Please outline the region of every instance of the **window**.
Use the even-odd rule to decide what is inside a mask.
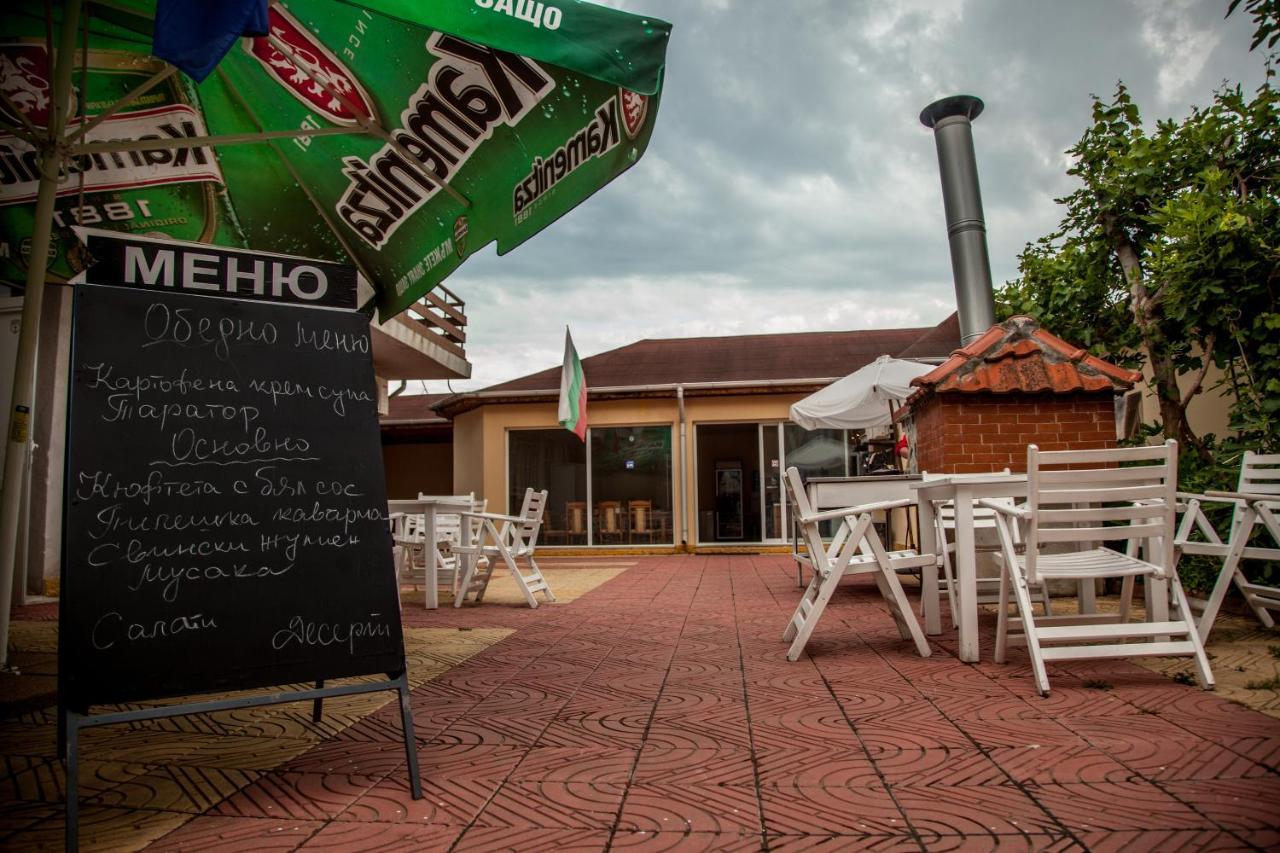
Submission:
[[[671,502],[672,460],[671,428],[667,427],[610,427],[591,429],[589,435],[591,455],[591,498],[594,504],[594,544],[634,544],[669,543],[673,542]]]
[[[587,509],[587,466],[585,445],[575,435],[563,429],[510,431],[508,435],[509,467],[509,506],[512,512],[518,512],[526,489],[548,490],[548,502],[544,514],[543,530],[540,539],[547,544],[588,544]]]
[[[794,424],[784,424],[785,466],[798,468],[804,480],[817,477],[845,476],[848,472],[846,465],[848,456],[846,445],[845,431],[838,429],[820,429],[809,431]]]
[[[513,430],[508,433],[510,506],[518,508],[526,488],[549,490],[542,539],[548,545],[602,545],[669,544],[673,543],[672,482],[672,428],[664,427],[591,427],[586,446],[567,430]]]

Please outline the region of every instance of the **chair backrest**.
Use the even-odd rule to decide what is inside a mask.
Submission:
[[[585,501],[567,501],[566,506],[566,517],[568,533],[572,535],[582,535],[587,532],[586,521],[586,509],[587,505]]]
[[[793,466],[785,470],[784,481],[789,499],[795,510],[792,518],[800,527],[801,536],[812,559],[819,562],[825,562],[826,551],[819,522],[809,520],[815,513],[805,489],[798,468]]]
[[[1280,454],[1263,455],[1246,450],[1243,458],[1238,487],[1238,491],[1246,493],[1270,495],[1280,495]]]
[[[527,488],[519,515],[522,521],[512,526],[512,534],[515,538],[515,545],[519,548],[523,548],[532,551],[536,545],[537,539],[542,523],[548,494],[547,490],[535,491],[531,488]]]
[[[620,533],[621,502],[617,501],[602,501],[597,504],[599,524],[599,533]]]
[[[419,513],[406,513],[403,517],[402,534],[406,537],[420,537],[424,535],[425,529],[425,520],[423,514]]]
[[[649,533],[652,514],[652,500],[630,500],[628,504],[629,523],[630,529],[633,533]]]
[[[1055,543],[1089,543],[1118,540],[1148,540],[1148,561],[1168,571],[1173,568],[1177,475],[1177,442],[1170,440],[1159,446],[1077,451],[1040,451],[1036,445],[1028,445],[1027,480],[1028,497],[1026,507],[1032,513],[1025,532],[1027,579],[1036,581],[1035,563],[1040,546]]]

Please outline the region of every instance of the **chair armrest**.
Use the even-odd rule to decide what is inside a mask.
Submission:
[[[1183,492],[1177,492],[1177,500],[1182,501],[1189,501],[1194,500],[1200,503],[1217,503],[1243,505],[1246,501],[1243,496],[1233,493],[1215,492],[1211,491],[1202,494]]]
[[[805,516],[795,515],[795,519],[801,523],[819,522],[912,505],[917,503],[912,499],[899,499],[899,500],[875,502],[854,506],[830,509]]]
[[[1265,503],[1280,502],[1280,495],[1255,493],[1219,491],[1211,490],[1204,493],[1208,498],[1235,503]]]
[[[518,516],[512,516],[493,513],[469,512],[462,512],[458,514],[463,518],[471,518],[486,519],[494,521],[501,521],[517,523],[524,522],[525,518]]]
[[[1031,518],[1032,514],[1030,510],[1022,506],[1015,506],[995,500],[989,499],[979,499],[976,503],[986,509],[994,510],[996,512],[1016,518],[1023,519]]]

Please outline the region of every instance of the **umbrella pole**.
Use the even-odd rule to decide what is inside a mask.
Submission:
[[[12,392],[12,401],[3,479],[4,489],[0,504],[0,670],[8,669],[8,636],[15,575],[19,520],[22,516],[25,476],[31,443],[30,436],[38,339],[61,156],[58,148],[66,122],[82,0],[68,0],[63,4],[63,18],[55,64],[52,118],[42,148],[41,173],[36,204]]]
[[[890,437],[892,444],[892,455],[894,466],[900,473],[904,472],[903,464],[897,451],[897,428],[894,422],[893,411],[894,413],[892,400],[886,402],[889,414]]]

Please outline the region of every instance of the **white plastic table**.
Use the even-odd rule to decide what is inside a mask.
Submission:
[[[388,500],[389,513],[421,514],[424,520],[423,529],[423,540],[424,560],[427,564],[425,582],[425,605],[427,609],[437,609],[439,605],[437,570],[438,540],[436,529],[436,520],[437,512],[455,513],[470,512],[474,507],[472,498],[468,496],[424,496],[414,500]]]
[[[978,662],[980,655],[978,623],[976,551],[973,517],[973,502],[978,499],[1001,497],[1025,498],[1027,491],[1026,474],[992,474],[927,480],[909,484],[916,493],[918,503],[920,546],[921,553],[940,553],[937,549],[946,545],[936,542],[935,512],[933,505],[935,501],[953,501],[955,508],[955,566],[959,612],[954,615],[959,635],[959,659],[966,662]],[[942,633],[937,565],[924,569],[922,595],[926,634]]]

